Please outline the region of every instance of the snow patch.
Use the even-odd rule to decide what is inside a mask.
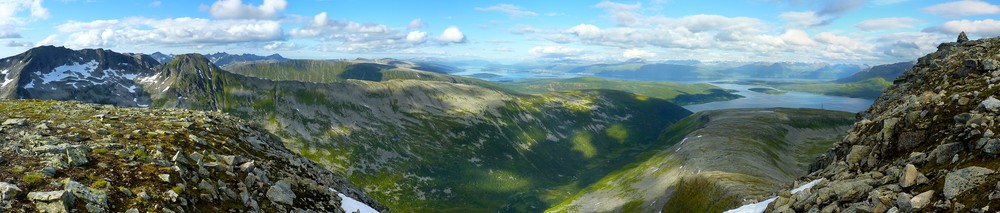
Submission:
[[[772,198],[765,200],[761,202],[750,204],[739,207],[739,208],[726,211],[723,213],[761,213],[765,211],[767,207],[770,203],[775,201],[777,197],[772,197]]]
[[[793,194],[794,194],[801,191],[812,188],[813,187],[820,182],[826,179],[824,178],[819,178],[821,179],[814,180],[810,182],[791,190],[790,193]]]
[[[723,213],[763,213],[766,209],[769,204],[777,199],[777,197],[773,197],[766,200],[756,203],[748,204],[735,209],[729,210]],[[814,180],[810,182],[791,190],[790,191],[791,195],[813,187],[826,178],[819,178],[821,179]]]
[[[13,82],[13,79],[9,78],[8,73],[9,73],[9,69],[5,69],[5,70],[0,71],[0,74],[4,75],[4,79],[3,83],[0,83],[0,87],[4,87],[10,83]]]
[[[328,188],[333,192],[336,192],[341,199],[342,199],[341,204],[341,208],[346,212],[351,212],[372,213],[379,213],[378,211],[364,203],[356,200],[343,194],[332,188]]]

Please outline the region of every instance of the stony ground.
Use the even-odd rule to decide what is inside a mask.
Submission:
[[[823,179],[816,187],[793,194],[784,193],[772,204],[769,211],[782,212],[990,212],[1000,210],[1000,158],[996,158],[1000,152],[1000,124],[996,121],[1000,112],[1000,100],[996,99],[1000,81],[1000,50],[1000,37],[969,41],[962,35],[958,41],[940,45],[938,51],[921,58],[913,68],[895,80],[894,84],[862,115],[864,119],[854,125],[848,135],[813,166],[813,173],[805,177],[804,181]]]
[[[284,148],[281,141],[261,128],[220,113],[170,109],[139,109],[70,102],[22,100],[18,101],[0,101],[0,206],[0,212],[212,212],[219,211],[242,212],[248,211],[269,212],[304,211],[321,212],[342,212],[338,191],[379,209],[384,209],[339,177]]]

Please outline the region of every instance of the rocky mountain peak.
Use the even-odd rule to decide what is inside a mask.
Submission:
[[[927,212],[931,211],[984,212],[1000,208],[1000,184],[998,180],[1000,145],[1000,103],[997,99],[1000,81],[1000,37],[963,41],[964,32],[957,42],[940,44],[938,51],[921,58],[875,101],[870,109],[860,114],[861,120],[854,125],[847,136],[812,166],[812,173],[802,181],[821,180],[815,187],[793,194],[782,195],[773,203],[771,209],[778,212],[836,211],[895,212]]]

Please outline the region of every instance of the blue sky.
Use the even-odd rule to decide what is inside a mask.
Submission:
[[[640,58],[648,60],[779,61],[882,63],[912,60],[935,49],[938,43],[954,40],[958,32],[966,30],[974,38],[1000,36],[1000,2],[978,0],[946,1],[892,0],[756,0],[708,1],[655,0],[639,1],[474,1],[268,0],[176,1],[44,0],[0,0],[0,55],[15,55],[37,45],[54,45],[75,48],[104,48],[122,52],[211,53],[218,52],[268,54],[277,53],[293,58],[438,58],[458,60],[479,59],[511,63],[566,61],[609,62]]]

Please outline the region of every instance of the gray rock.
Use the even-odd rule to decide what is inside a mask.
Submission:
[[[268,189],[266,193],[266,197],[272,201],[276,203],[294,206],[294,200],[296,196],[292,190],[291,185],[288,180],[282,180],[278,181]]]
[[[102,207],[107,207],[107,202],[108,198],[106,192],[99,190],[92,189],[83,185],[78,182],[71,180],[67,179],[65,182],[65,190],[73,194],[75,198],[78,198],[87,202],[91,204],[95,204]]]
[[[988,139],[982,148],[983,152],[994,154],[1000,153],[1000,139]]]
[[[871,147],[870,146],[860,145],[856,145],[851,148],[846,160],[848,164],[849,165],[855,167],[859,166],[859,165],[863,159],[868,156],[871,151]]]
[[[842,201],[856,201],[862,198],[867,193],[874,188],[868,184],[868,180],[854,180],[856,181],[844,182],[840,182],[831,186],[835,195]]]
[[[25,126],[29,123],[27,123],[27,119],[21,118],[9,118],[11,119],[7,119],[1,124],[0,125],[5,126]]]
[[[140,211],[139,210],[135,208],[130,208],[132,209],[128,209],[128,210],[124,212],[127,213],[140,213]]]
[[[166,183],[170,183],[170,175],[168,174],[161,174],[157,176],[161,179],[160,180]]]
[[[911,199],[910,198],[910,203],[912,207],[912,209],[920,209],[930,203],[933,197],[933,195],[935,191],[934,190],[931,190],[924,192],[915,196]]]
[[[930,155],[934,157],[937,163],[941,164],[951,161],[952,157],[963,149],[962,144],[955,142],[949,143],[940,145],[930,152]]]
[[[36,208],[42,212],[63,213],[71,212],[74,202],[74,198],[72,194],[63,190],[58,191],[42,192],[32,192],[28,193],[27,198],[35,203]]]
[[[959,35],[956,42],[961,43],[969,41],[969,39],[964,31],[962,31]]]
[[[966,191],[986,183],[989,175],[994,173],[994,171],[986,168],[973,166],[954,171],[947,174],[944,185],[943,194],[946,199],[951,199]]]
[[[240,171],[244,172],[248,172],[252,171],[255,167],[255,162],[251,160],[252,161],[246,162],[240,165]]]
[[[170,160],[174,162],[183,165],[191,165],[191,162],[188,160],[187,155],[186,155],[181,151],[177,151],[173,157]]]
[[[978,107],[978,110],[982,111],[995,112],[993,113],[1000,111],[1000,100],[997,99],[991,96],[986,99],[986,100],[982,101]]]
[[[89,162],[88,158],[88,154],[89,150],[85,147],[68,147],[65,152],[67,157],[66,158],[69,165],[74,166],[79,166],[87,164]]]
[[[908,187],[912,186],[916,184],[916,180],[919,173],[919,172],[915,166],[911,164],[907,164],[905,167],[904,172],[899,181],[901,186],[905,188]]]
[[[911,201],[912,197],[910,194],[901,192],[898,196],[897,194],[896,206],[901,210],[905,212],[909,211],[912,207]]]
[[[1000,69],[1000,63],[998,63],[998,61],[994,59],[985,59],[981,61],[981,64],[982,70],[987,71],[993,71],[999,69]]]
[[[206,192],[212,197],[217,197],[218,193],[218,192],[215,186],[203,179],[202,179],[198,185],[198,187]]]
[[[9,200],[11,200],[22,192],[20,188],[13,184],[12,184],[5,182],[0,182],[0,201]]]
[[[198,137],[192,134],[189,134],[188,137],[191,141],[195,142],[201,145],[208,145],[205,140]]]

